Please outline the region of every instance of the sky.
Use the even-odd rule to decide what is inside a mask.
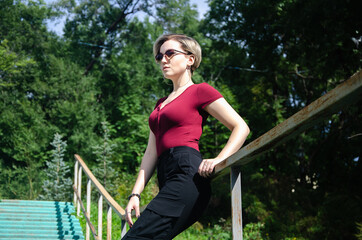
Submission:
[[[63,19],[58,19],[54,21],[48,21],[47,24],[48,28],[53,31],[58,35],[60,36],[63,34],[63,30],[65,18],[61,18]],[[199,19],[202,19],[208,10],[209,8],[207,1],[208,0],[190,0],[191,5],[192,4],[195,4],[199,13]],[[55,0],[45,0],[46,3],[50,3],[54,1]],[[139,18],[142,18],[142,14],[140,14]]]

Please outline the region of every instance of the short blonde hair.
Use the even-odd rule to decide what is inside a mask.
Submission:
[[[166,41],[170,40],[174,40],[180,43],[183,50],[193,55],[195,59],[194,63],[191,67],[191,73],[193,73],[199,66],[201,62],[202,58],[202,53],[201,48],[198,42],[194,39],[183,34],[166,34],[159,37],[154,44],[153,49],[153,53],[155,57],[159,52],[161,47]]]

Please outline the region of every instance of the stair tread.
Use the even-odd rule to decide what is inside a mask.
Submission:
[[[57,225],[27,225],[21,224],[15,225],[15,224],[13,225],[2,225],[7,228],[6,229],[2,228],[0,228],[0,232],[2,231],[6,231],[9,229],[36,229],[34,228],[41,230],[73,230],[71,231],[81,230],[81,229],[80,225],[65,225],[61,224]]]
[[[58,204],[62,204],[73,205],[73,203],[71,202],[59,201],[55,201],[37,200],[26,200],[8,199],[2,199],[1,201],[0,199],[0,203],[15,203],[19,204],[23,203],[36,204],[53,204],[51,205]]]
[[[0,239],[9,239],[13,240],[20,239],[71,239],[84,239],[83,233],[79,221],[74,214],[75,210],[73,204],[68,202],[22,200],[0,200]]]

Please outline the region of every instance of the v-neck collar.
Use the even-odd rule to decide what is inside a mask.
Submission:
[[[166,97],[164,97],[164,100],[160,103],[158,108],[159,110],[160,111],[165,108],[165,107],[173,102],[186,92],[188,89],[197,84],[193,84],[188,87],[175,98],[168,103],[163,106],[162,106],[164,101],[168,98]]]

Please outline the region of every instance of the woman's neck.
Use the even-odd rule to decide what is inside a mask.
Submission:
[[[189,74],[185,74],[176,79],[171,79],[173,83],[173,92],[177,92],[179,89],[183,89],[188,86],[193,84],[191,77]]]

